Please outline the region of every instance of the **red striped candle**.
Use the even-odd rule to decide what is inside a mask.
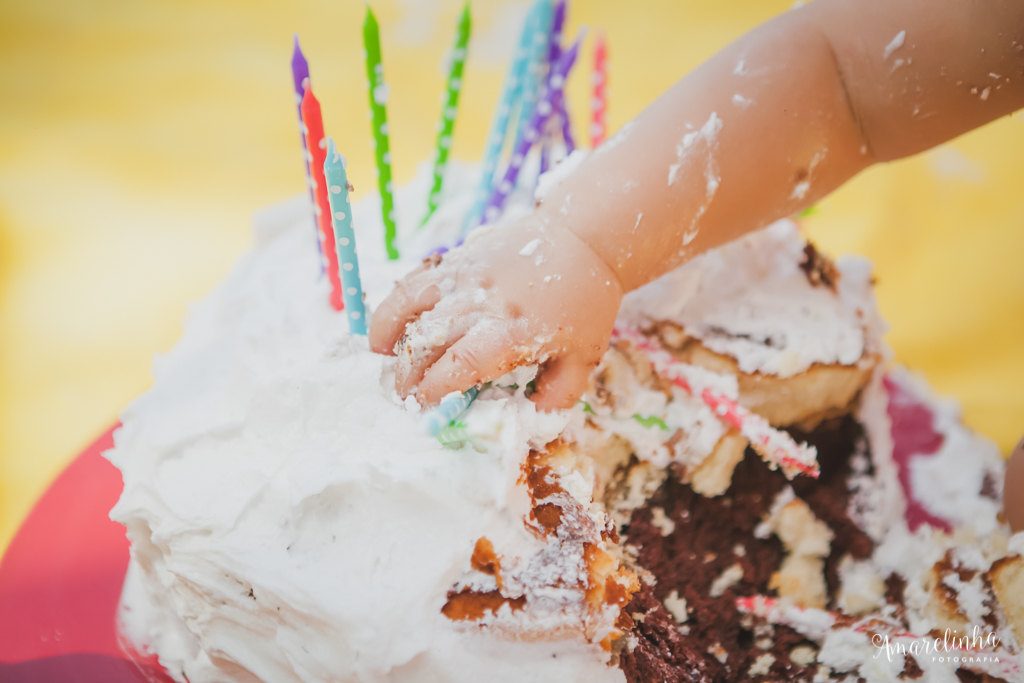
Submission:
[[[315,212],[319,228],[322,253],[326,261],[325,268],[331,285],[330,304],[336,310],[343,310],[344,306],[341,280],[340,276],[328,195],[328,190],[324,172],[324,164],[326,157],[326,145],[320,104],[313,94],[311,87],[307,87],[301,105],[302,116],[306,131],[306,144],[310,159],[310,168],[315,200]]]
[[[590,127],[591,147],[596,149],[606,137],[606,114],[607,50],[604,31],[598,31],[594,51],[594,67],[591,78],[593,89],[591,102],[592,120]]]

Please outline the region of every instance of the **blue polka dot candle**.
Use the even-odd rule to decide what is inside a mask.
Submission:
[[[351,223],[352,215],[349,199],[349,187],[346,170],[347,163],[344,156],[339,153],[332,138],[328,137],[326,158],[324,164],[324,172],[328,190],[328,195],[344,298],[344,312],[349,320],[350,333],[366,336],[367,332],[365,306],[363,300],[355,238]]]

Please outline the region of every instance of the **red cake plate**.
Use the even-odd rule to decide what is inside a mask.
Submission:
[[[172,682],[154,659],[136,659],[120,647],[116,629],[116,612],[129,557],[129,546],[123,526],[109,519],[108,513],[122,492],[121,473],[100,455],[112,446],[114,426],[87,448],[53,483],[31,511],[0,562],[0,683],[109,683]]]
[[[116,613],[129,557],[129,546],[123,526],[109,519],[108,514],[122,491],[121,473],[100,455],[112,446],[114,426],[77,457],[42,496],[18,532],[0,564],[0,683],[173,683],[153,657],[143,658],[123,648],[117,636]],[[908,462],[913,458],[928,457],[940,449],[943,437],[934,430],[934,416],[929,407],[890,376],[884,382],[890,397],[889,412],[900,481],[909,498],[907,519],[913,529],[923,523],[947,529],[950,524],[927,513],[911,496]]]

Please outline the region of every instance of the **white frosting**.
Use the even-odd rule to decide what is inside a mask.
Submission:
[[[603,363],[614,402],[587,393],[593,412],[585,430],[582,410],[539,414],[523,392],[537,368],[520,368],[485,390],[462,419],[471,443],[448,450],[418,430],[418,403],[402,401],[393,390],[392,360],[371,354],[327,303],[327,282],[320,270],[308,199],[302,197],[265,209],[254,221],[254,245],[220,286],[191,309],[181,342],[154,363],[154,387],[126,408],[109,458],[122,472],[126,488],[111,516],[126,525],[133,549],[120,616],[124,633],[142,652],[154,652],[176,680],[352,681],[623,681],[623,674],[596,643],[611,631],[617,609],[591,614],[577,582],[586,576],[582,542],[604,545],[597,532],[608,520],[594,500],[595,474],[559,465],[553,473],[582,521],[575,539],[545,537],[526,528],[532,502],[521,475],[530,448],[590,431],[617,435],[658,469],[674,461],[694,469],[713,451],[727,429],[706,405],[674,387],[667,393],[652,386],[621,350],[607,354]],[[870,265],[862,259],[843,259],[838,291],[812,286],[799,267],[804,243],[793,223],[781,222],[701,257],[626,297],[619,322],[674,321],[711,350],[734,357],[743,372],[793,376],[819,363],[853,365],[867,352],[881,354],[881,324],[871,296]],[[998,504],[977,494],[986,472],[1001,478],[1002,463],[994,446],[960,426],[957,406],[936,401],[923,384],[900,372],[895,378],[933,408],[944,445],[935,456],[911,460],[911,483],[922,504],[975,539],[992,535],[972,551],[962,548],[964,540],[923,528],[911,534],[902,518],[905,502],[897,479],[880,368],[862,394],[860,408],[870,447],[855,459],[850,512],[879,545],[869,559],[842,564],[842,604],[869,610],[883,602],[879,582],[894,571],[908,578],[906,601],[910,630],[923,634],[934,626],[923,576],[953,547],[958,564],[983,571],[1007,550],[999,541]],[[386,261],[375,193],[352,207],[364,287],[370,311],[423,256],[456,240],[476,182],[473,168],[453,162],[441,206],[424,229],[417,229],[429,186],[429,167],[396,195],[401,261]],[[789,609],[795,627],[823,646],[818,660],[834,672],[857,671],[869,680],[895,680],[902,667],[873,656],[878,650],[861,632],[833,628],[826,611]],[[526,609],[503,607],[480,623],[451,621],[440,612],[452,590],[496,591],[497,581],[469,565],[476,542],[486,536],[502,559],[503,596],[528,598]],[[943,583],[957,591],[961,611],[975,623],[988,613],[981,575],[966,582],[947,574]],[[526,189],[513,196],[505,221],[532,209],[534,196]],[[723,395],[738,396],[736,377],[703,371]],[[549,189],[572,171],[581,154],[559,165],[544,183]],[[716,581],[721,590],[742,576],[735,566]],[[668,600],[678,621],[686,621],[686,605]],[[920,663],[936,681],[945,670]],[[1024,534],[1009,543],[1024,553]],[[773,510],[794,496],[788,487]]]
[[[990,439],[967,429],[960,421],[961,407],[955,399],[938,397],[923,379],[903,370],[894,374],[902,386],[920,401],[928,405],[934,416],[934,430],[943,436],[943,444],[936,453],[925,457],[912,457],[909,463],[912,484],[916,499],[932,514],[952,522],[955,527],[969,529],[979,537],[988,536],[1000,527],[998,516],[1001,510],[1000,501],[980,495],[986,475],[994,481],[1001,481],[1005,465],[997,445]]]
[[[805,244],[793,222],[785,220],[705,254],[626,296],[620,319],[637,324],[664,320],[675,321],[712,351],[735,357],[744,373],[760,372],[786,377],[800,373],[816,363],[852,365],[860,359],[868,345],[863,319],[874,310],[870,281],[870,265],[862,259],[848,256],[837,263],[842,276],[838,284],[838,295],[825,287],[813,287],[799,266]]]
[[[109,459],[122,470],[125,491],[110,516],[126,525],[133,549],[122,614],[125,633],[141,650],[155,652],[174,678],[192,681],[247,680],[245,671],[265,682],[327,680],[394,681],[565,680],[622,681],[622,671],[606,665],[607,654],[578,635],[583,592],[550,590],[555,578],[536,571],[580,573],[579,565],[550,563],[551,544],[526,529],[531,500],[519,476],[528,451],[557,437],[567,424],[566,413],[539,414],[520,391],[492,389],[464,417],[478,436],[473,446],[451,451],[417,430],[417,419],[393,391],[392,361],[368,352],[366,339],[348,335],[345,318],[330,310],[307,208],[295,203],[276,207],[277,216],[258,221],[257,246],[243,257],[223,284],[191,308],[180,343],[154,363],[155,386],[125,409]],[[493,584],[493,578],[470,570],[469,559],[479,538],[487,537],[511,568],[507,590],[529,597],[529,607],[513,617],[506,606],[491,621],[562,634],[525,641],[451,621],[440,613],[453,586]],[[376,303],[417,257],[393,265],[374,262],[380,233],[367,235],[373,199],[354,207],[368,300]],[[444,207],[433,220],[439,235],[458,227]],[[616,612],[593,625],[594,643],[607,632]],[[399,192],[399,212],[416,200],[408,195]],[[401,245],[411,254],[414,238]]]

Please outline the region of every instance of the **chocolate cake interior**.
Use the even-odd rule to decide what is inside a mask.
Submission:
[[[672,473],[621,531],[628,546],[635,548],[637,564],[654,576],[653,586],[646,582],[623,611],[632,620],[636,646],[620,662],[630,683],[654,681],[705,681],[812,680],[817,669],[814,659],[816,645],[786,626],[770,624],[736,610],[736,597],[775,594],[768,584],[784,558],[784,546],[774,534],[760,539],[754,533],[781,490],[789,483],[780,472],[771,470],[749,446],[724,496],[702,497]],[[858,559],[871,555],[873,542],[847,514],[852,455],[867,448],[861,425],[850,415],[823,423],[810,432],[791,431],[796,439],[816,446],[822,473],[817,480],[800,476],[791,482],[794,492],[835,535],[825,564],[829,608],[834,604],[839,583],[838,564],[847,553]]]

